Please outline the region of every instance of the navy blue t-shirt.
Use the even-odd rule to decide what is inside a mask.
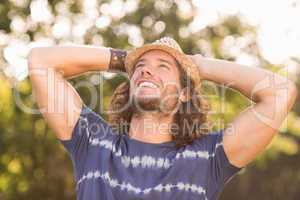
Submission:
[[[174,199],[183,200],[213,200],[217,199],[226,184],[236,173],[242,169],[231,164],[225,154],[222,143],[223,130],[214,132],[194,141],[190,144],[180,148],[176,148],[174,140],[157,144],[144,142],[131,138],[125,134],[118,134],[114,132],[109,124],[99,115],[83,104],[79,119],[76,124],[70,140],[60,140],[70,155],[73,163],[75,176],[77,196],[77,200],[135,200],[133,199],[162,200]]]

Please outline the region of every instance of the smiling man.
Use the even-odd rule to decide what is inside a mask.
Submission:
[[[176,111],[176,107],[178,107],[178,103],[187,101],[186,93],[180,92],[182,89],[180,77],[180,67],[176,60],[170,55],[164,51],[160,50],[150,50],[141,56],[141,57],[135,65],[135,70],[130,81],[132,82],[130,90],[131,99],[133,100],[133,114],[130,121],[132,122],[129,133],[131,135],[135,135],[139,140],[157,143],[164,141],[172,141],[172,136],[169,131],[168,125],[171,125],[174,121],[175,115],[170,112]],[[159,127],[163,127],[165,124],[166,126],[162,131],[158,130]]]
[[[44,117],[71,156],[75,172],[77,199],[83,200],[116,199],[164,199],[194,199],[213,200],[218,198],[226,183],[238,172],[254,159],[268,145],[294,103],[297,93],[295,85],[285,78],[263,69],[244,66],[231,62],[205,58],[200,55],[186,56],[174,39],[165,37],[154,42],[135,49],[129,52],[105,47],[54,47],[34,48],[29,56],[30,75],[38,104]],[[127,73],[130,81],[119,84],[111,99],[109,118],[108,122],[83,103],[79,96],[65,78],[86,72],[98,70],[119,70]],[[224,129],[212,132],[207,117],[210,107],[201,94],[201,80],[209,80],[221,84],[229,85],[257,103],[240,114]]]

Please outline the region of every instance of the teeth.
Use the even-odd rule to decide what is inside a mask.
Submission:
[[[141,83],[140,82],[139,87],[147,87],[156,88],[158,87],[154,84],[150,82],[145,82],[147,81]]]

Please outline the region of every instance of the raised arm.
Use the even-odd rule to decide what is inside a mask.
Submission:
[[[297,89],[294,83],[286,78],[261,68],[251,67],[240,65],[236,63],[217,59],[204,58],[200,55],[193,55],[191,57],[199,67],[203,79],[209,80],[219,84],[223,84],[240,92],[251,100],[255,102],[255,105],[249,107],[238,115],[224,130],[223,144],[225,153],[232,164],[238,167],[243,167],[252,161],[258,154],[264,150],[280,127],[294,103],[297,95]]]
[[[65,79],[88,71],[107,70],[110,62],[110,53],[109,48],[104,47],[86,46],[54,46],[52,47],[41,47],[33,48],[30,52],[28,58],[29,74],[39,109],[40,110],[49,126],[53,129],[56,136],[62,140],[67,140],[71,138],[72,131],[79,117],[82,105],[81,98],[69,82]]]

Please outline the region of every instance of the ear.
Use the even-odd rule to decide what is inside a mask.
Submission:
[[[186,87],[181,90],[179,98],[181,102],[188,102],[186,101],[190,100],[191,95],[187,87]]]

